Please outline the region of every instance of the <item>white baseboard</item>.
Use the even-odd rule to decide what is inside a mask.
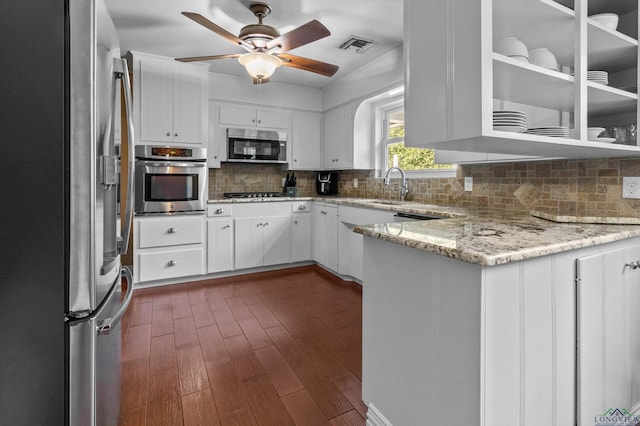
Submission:
[[[393,426],[375,407],[373,404],[369,404],[368,406],[366,426]]]

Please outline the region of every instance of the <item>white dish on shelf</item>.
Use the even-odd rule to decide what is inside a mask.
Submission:
[[[521,111],[511,110],[497,110],[492,112],[494,116],[501,115],[508,115],[525,116],[526,118],[526,113]]]
[[[602,132],[603,133],[605,130],[605,128],[599,127],[588,127],[587,130],[587,138],[590,140],[598,138]]]
[[[503,126],[505,125],[499,126],[495,125],[494,124],[493,129],[499,131],[511,132],[520,133],[524,133],[526,130],[526,126]]]
[[[527,46],[522,42],[514,37],[508,37],[494,42],[494,52],[507,56],[517,56],[526,57],[528,62],[529,56]]]
[[[531,64],[543,67],[549,69],[554,70],[558,70],[558,64],[556,59],[554,55],[546,48],[536,48],[529,51],[529,60]]]
[[[594,20],[606,28],[615,31],[617,27],[619,19],[618,15],[613,13],[604,13],[600,14],[589,16],[589,18]]]
[[[601,137],[597,137],[595,138],[590,138],[587,140],[593,142],[612,143],[616,141],[616,139],[615,138]]]

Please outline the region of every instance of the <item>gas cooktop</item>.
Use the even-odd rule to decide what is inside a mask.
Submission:
[[[283,197],[287,197],[287,194],[282,192],[231,192],[229,193],[225,193],[222,195],[226,198],[268,198]]]

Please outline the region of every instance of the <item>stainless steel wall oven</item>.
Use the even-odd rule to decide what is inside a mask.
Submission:
[[[206,205],[207,183],[206,148],[192,148],[157,146],[136,146],[136,165],[135,208],[136,214],[159,214],[204,212]]]

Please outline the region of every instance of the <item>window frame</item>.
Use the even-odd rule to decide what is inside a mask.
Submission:
[[[404,143],[405,137],[389,138],[388,130],[389,116],[395,112],[404,110],[403,97],[396,99],[379,107],[379,113],[380,121],[379,125],[381,138],[380,146],[382,150],[381,157],[382,161],[381,176],[385,176],[388,171],[389,158],[388,155],[388,145],[395,143]],[[436,178],[457,177],[457,164],[453,164],[453,167],[449,169],[432,169],[410,170],[405,170],[405,173],[408,178]]]

